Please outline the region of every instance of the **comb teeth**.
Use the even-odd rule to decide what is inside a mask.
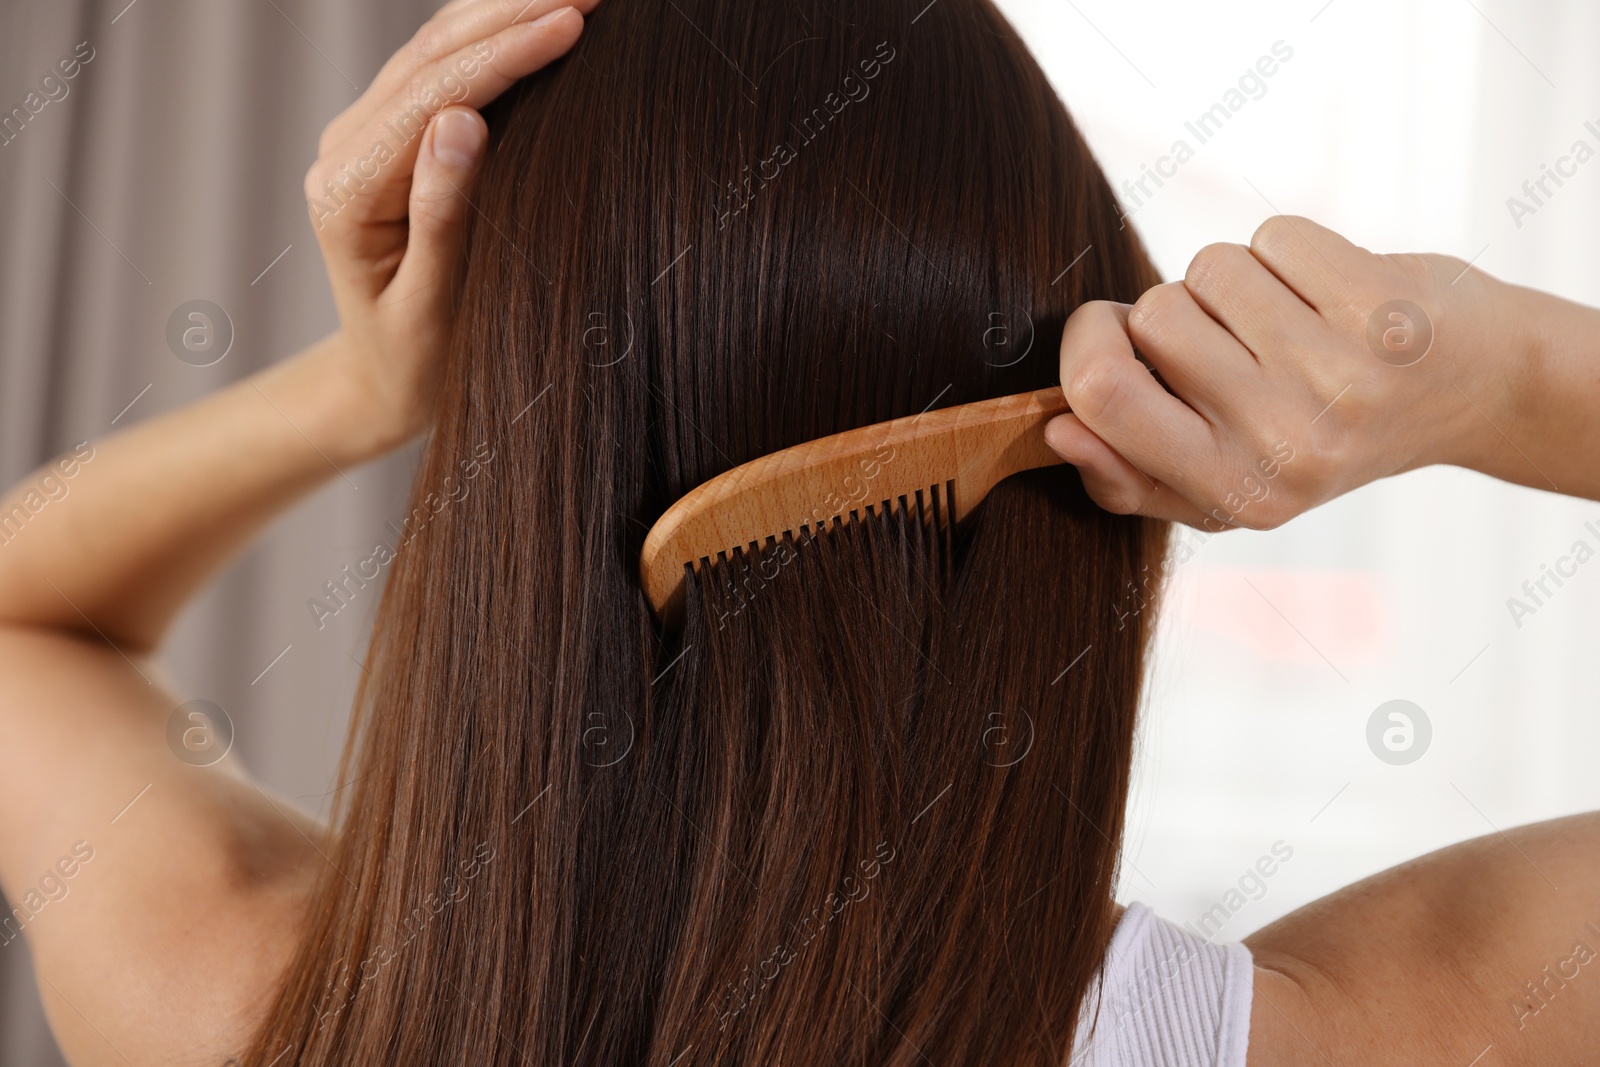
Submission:
[[[758,556],[787,539],[797,546],[804,544],[831,530],[842,530],[862,523],[864,516],[875,519],[892,518],[898,514],[907,515],[923,535],[934,537],[950,533],[954,480],[947,480],[907,494],[855,507],[818,522],[800,524],[798,528],[767,535],[763,540],[756,540],[722,549],[715,556],[705,555],[683,565],[695,571],[721,563],[735,567],[745,556]]]
[[[803,542],[829,529],[855,526],[868,516],[882,519],[899,512],[896,537],[945,537],[1003,479],[1018,472],[1063,462],[1043,439],[1044,422],[1067,408],[1061,390],[1055,387],[919,413],[809,441],[754,459],[699,485],[667,509],[650,529],[640,550],[640,582],[653,610],[666,626],[674,626],[683,602],[686,570],[762,552],[773,542]]]

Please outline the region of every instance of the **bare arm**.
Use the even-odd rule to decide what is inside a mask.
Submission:
[[[1378,874],[1303,907],[1246,939],[1257,965],[1249,1054],[1249,1067],[1319,1064],[1408,1067],[1419,1064],[1531,1067],[1592,1062],[1600,1030],[1600,812],[1526,826],[1455,845]]]
[[[301,356],[182,411],[95,444],[60,500],[41,506],[40,486],[58,473],[47,467],[18,485],[0,505],[0,623],[95,633],[130,654],[155,648],[173,615],[201,582],[269,518],[321,482],[412,437],[426,425],[453,314],[451,281],[469,208],[463,199],[488,135],[476,111],[524,75],[566,52],[581,31],[582,15],[551,0],[464,2],[457,0],[385,66],[367,93],[328,127],[306,184],[309,208],[328,267],[344,329]],[[426,132],[402,141],[395,130],[416,129],[421,118]]]
[[[22,481],[0,504],[0,887],[14,910],[0,916],[0,952],[19,937],[29,939],[50,1024],[74,1064],[162,1063],[216,1067],[238,1051],[295,944],[309,880],[329,875],[323,827],[257,785],[227,760],[200,768],[180,758],[167,733],[176,701],[147,658],[188,596],[272,517],[318,485],[424,430],[453,317],[453,285],[472,179],[488,139],[478,107],[569,49],[582,30],[582,14],[555,0],[454,0],[387,64],[367,93],[328,127],[306,187],[340,313],[342,330],[313,348],[198,403],[90,444]],[[376,174],[357,162],[398,128],[423,131],[390,148]],[[599,0],[575,0],[584,12]]]
[[[190,594],[274,516],[322,482],[391,448],[398,436],[343,372],[342,337],[336,335],[307,351],[193,405],[83,447],[23,480],[0,503],[0,625],[16,628],[45,628],[102,637],[131,658],[153,650]]]

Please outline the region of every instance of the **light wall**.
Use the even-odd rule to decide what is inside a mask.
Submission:
[[[1268,533],[1242,531],[1191,542],[1195,555],[1177,568],[1159,635],[1120,893],[1193,924],[1219,902],[1229,911],[1216,936],[1234,939],[1325,893],[1420,853],[1518,824],[1600,807],[1600,559],[1586,564],[1519,627],[1506,602],[1582,539],[1600,550],[1600,505],[1504,485],[1459,469],[1431,469],[1380,482]],[[1162,182],[1121,194],[1166,279],[1177,279],[1204,244],[1247,241],[1262,219],[1277,212],[1310,216],[1375,251],[1434,251],[1457,255],[1496,276],[1600,305],[1600,159],[1588,161],[1530,216],[1506,204],[1581,139],[1600,151],[1600,7],[1576,0],[1524,4],[1497,0],[1325,0],[1196,4],[1175,0],[999,0],[1049,73],[1114,185],[1136,181],[1182,138],[1195,151]],[[1368,718],[1391,698],[1415,702],[1433,727],[1426,754],[1406,766],[1382,762],[1367,745]],[[1250,90],[1224,126],[1202,143],[1188,128],[1279,43],[1292,54]],[[1279,841],[1293,856],[1266,878],[1243,877]]]

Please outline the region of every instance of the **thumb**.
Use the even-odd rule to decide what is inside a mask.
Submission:
[[[1153,480],[1136,468],[1072,414],[1068,413],[1053,417],[1045,426],[1044,436],[1049,447],[1078,470],[1086,493],[1100,507],[1117,514],[1138,514],[1181,522],[1215,532],[1222,527],[1163,483]]]
[[[406,253],[396,277],[403,293],[445,285],[453,270],[460,251],[466,217],[472,209],[469,199],[474,179],[484,156],[488,138],[487,124],[475,110],[453,106],[440,112],[431,122],[420,146],[409,202],[409,228]]]

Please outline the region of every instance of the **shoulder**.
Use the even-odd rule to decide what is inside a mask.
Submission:
[[[143,1062],[220,1065],[237,1051],[297,944],[303,910],[320,863],[317,823],[257,787],[230,757],[202,767],[178,758],[168,741],[168,720],[180,702],[161,686],[154,665],[127,660],[107,645],[66,635],[0,630],[0,778],[0,882],[12,910],[0,916],[0,939],[27,938],[45,1007],[61,1045],[75,1066]]]
[[[1255,966],[1248,1067],[1276,1067],[1313,1062],[1358,1062],[1375,1067],[1429,1063],[1532,1065],[1586,1061],[1600,1032],[1600,836],[1600,815],[1589,814],[1516,828],[1458,844],[1394,867],[1311,903],[1245,939]]]

